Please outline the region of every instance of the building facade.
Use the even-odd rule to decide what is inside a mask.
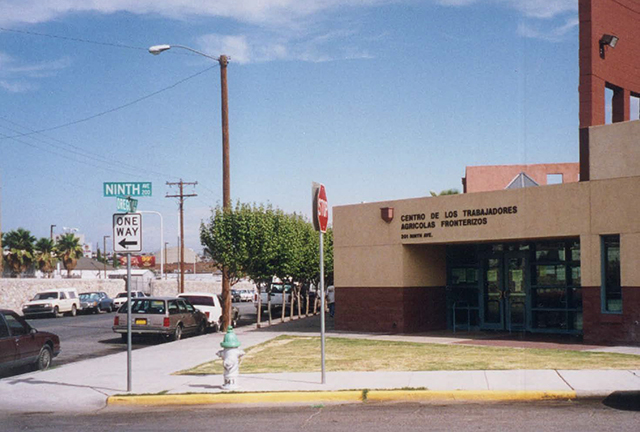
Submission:
[[[631,98],[640,95],[640,0],[580,0],[580,182],[447,196],[400,200],[335,207],[333,211],[336,305],[335,329],[386,332],[411,332],[459,328],[581,335],[585,342],[640,344],[640,218],[640,121],[629,121]],[[605,87],[613,91],[611,124],[605,124]],[[610,46],[612,36],[618,40]]]

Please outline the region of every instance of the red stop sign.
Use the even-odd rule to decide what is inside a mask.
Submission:
[[[325,233],[327,229],[329,218],[329,210],[326,192],[324,185],[320,184],[317,194],[317,201],[316,215],[318,227],[320,232]]]

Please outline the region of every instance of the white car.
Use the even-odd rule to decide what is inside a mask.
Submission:
[[[243,302],[250,302],[254,300],[254,293],[252,290],[246,289],[241,289],[240,291],[239,289],[240,301]]]
[[[204,313],[207,319],[209,329],[216,332],[219,330],[222,313],[222,308],[218,297],[216,294],[208,293],[202,293],[194,292],[192,293],[182,293],[178,295],[178,297],[187,299],[194,307]]]
[[[113,300],[113,302],[115,309],[119,309],[127,300],[127,292],[125,291],[117,294],[117,295]],[[131,298],[144,297],[148,296],[143,292],[141,291],[131,291]]]
[[[74,317],[80,309],[80,301],[76,288],[58,288],[44,291],[37,293],[35,297],[23,305],[22,309],[23,315],[27,318],[40,315],[52,314],[56,317],[60,317],[64,312]]]

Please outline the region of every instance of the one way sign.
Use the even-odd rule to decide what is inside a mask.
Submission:
[[[140,213],[130,213],[126,214],[113,214],[113,248],[114,252],[119,253],[142,252],[142,218]]]

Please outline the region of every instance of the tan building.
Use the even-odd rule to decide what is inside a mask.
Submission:
[[[582,335],[585,341],[640,344],[640,218],[640,121],[629,121],[629,98],[640,96],[640,58],[636,54],[640,46],[640,0],[580,0],[580,63],[581,79],[580,182],[458,195],[399,200],[335,207],[333,212],[336,302],[336,329],[388,332],[411,332],[460,327],[474,329],[558,333]],[[604,126],[604,99],[599,93],[604,87],[583,84],[597,79],[614,90],[612,124]],[[614,50],[604,44],[614,34],[621,41]]]

